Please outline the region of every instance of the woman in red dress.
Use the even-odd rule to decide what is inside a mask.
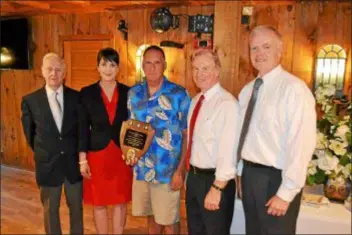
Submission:
[[[127,203],[131,200],[132,180],[132,168],[126,165],[121,156],[119,138],[122,122],[127,119],[127,99],[128,87],[117,82],[116,78],[119,68],[119,55],[113,48],[106,48],[99,51],[97,58],[98,68],[101,77],[98,82],[89,86],[85,87],[80,91],[81,101],[79,119],[79,130],[80,169],[81,173],[84,178],[83,185],[83,195],[84,203],[93,205],[94,216],[96,228],[99,234],[108,234],[108,205],[113,205],[113,210],[112,220],[113,224],[113,234],[121,234],[125,225],[127,208]]]

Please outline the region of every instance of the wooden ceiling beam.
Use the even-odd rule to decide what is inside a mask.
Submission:
[[[205,0],[201,1],[189,0],[149,0],[145,1],[141,0],[132,0],[128,1],[118,0],[61,0],[57,1],[53,0],[0,0],[2,6],[6,6],[1,8],[1,15],[27,16],[35,14],[45,14],[68,13],[86,13],[110,11],[125,10],[144,8],[171,7],[186,6],[214,5],[214,0]]]
[[[91,1],[77,0],[63,0],[62,2],[74,5],[83,6],[81,7],[86,7],[90,5],[91,5]]]
[[[27,6],[43,10],[49,10],[51,9],[50,4],[44,1],[31,1],[21,0],[23,1],[17,0],[12,0],[11,2],[15,3],[20,5]]]
[[[3,2],[5,1],[1,2],[0,3],[1,9],[1,13],[5,12],[9,12],[7,11],[11,12],[16,11],[17,8],[16,7],[15,8],[13,4],[9,2]]]

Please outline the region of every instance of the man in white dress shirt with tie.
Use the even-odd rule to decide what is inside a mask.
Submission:
[[[186,158],[186,168],[189,170],[186,187],[186,203],[188,227],[188,233],[191,235],[229,234],[233,213],[236,187],[234,182],[236,161],[235,146],[236,131],[238,120],[238,104],[235,98],[219,85],[219,79],[221,66],[218,56],[215,52],[208,50],[201,50],[195,52],[192,58],[192,66],[193,78],[198,88],[202,91],[193,98],[188,117],[188,146]]]
[[[283,48],[283,43],[280,35],[274,28],[267,26],[258,26],[251,31],[249,39],[251,63],[258,71],[257,78],[245,86],[240,93],[239,97],[241,124],[237,154],[238,159],[242,159],[239,165],[239,173],[242,172],[242,195],[245,214],[247,234],[295,234],[296,222],[299,211],[302,189],[305,183],[307,167],[314,151],[316,140],[316,124],[315,101],[311,92],[303,81],[284,70],[280,64]]]
[[[45,86],[23,97],[21,106],[22,112],[22,123],[24,132],[26,139],[34,154],[36,181],[40,190],[40,197],[44,211],[44,225],[46,234],[62,234],[59,211],[61,196],[63,186],[65,189],[66,200],[70,213],[70,234],[83,234],[82,178],[80,173],[78,161],[78,123],[77,119],[79,100],[79,94],[78,92],[63,85],[65,74],[65,65],[63,60],[55,53],[48,53],[43,57],[42,73],[45,80]]]

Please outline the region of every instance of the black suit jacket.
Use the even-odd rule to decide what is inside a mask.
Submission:
[[[35,167],[37,184],[40,186],[60,186],[64,181],[65,177],[72,183],[78,182],[82,179],[79,168],[78,159],[78,115],[79,93],[74,90],[64,86],[63,90],[64,104],[62,130],[60,134],[55,122],[49,104],[46,92],[45,87],[23,97],[21,106],[22,112],[22,123],[25,136],[28,143],[34,152]]]
[[[79,124],[80,128],[79,141],[79,151],[85,152],[102,150],[109,144],[110,140],[114,141],[116,145],[120,147],[119,139],[122,122],[128,119],[127,100],[127,96],[129,88],[123,84],[117,83],[118,95],[119,93],[117,108],[114,120],[112,124],[110,124],[109,117],[102,98],[99,82],[83,88],[80,92],[81,103],[79,115]]]

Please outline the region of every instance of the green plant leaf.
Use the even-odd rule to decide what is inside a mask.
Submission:
[[[340,158],[339,163],[344,166],[346,166],[349,162],[350,164],[350,161],[347,154],[344,155]]]
[[[315,181],[315,175],[309,175],[307,178],[307,184],[310,185],[314,185]]]
[[[347,132],[346,134],[346,138],[349,145],[351,145],[352,144],[351,141],[351,132]]]
[[[330,129],[331,123],[330,124],[329,120],[325,119],[320,119],[322,120],[318,120],[317,125],[318,128],[322,133],[327,134],[328,134],[328,133]]]
[[[327,177],[324,171],[320,169],[317,169],[317,173],[315,175],[315,183],[317,184],[321,184],[325,183],[325,182],[327,178]]]

